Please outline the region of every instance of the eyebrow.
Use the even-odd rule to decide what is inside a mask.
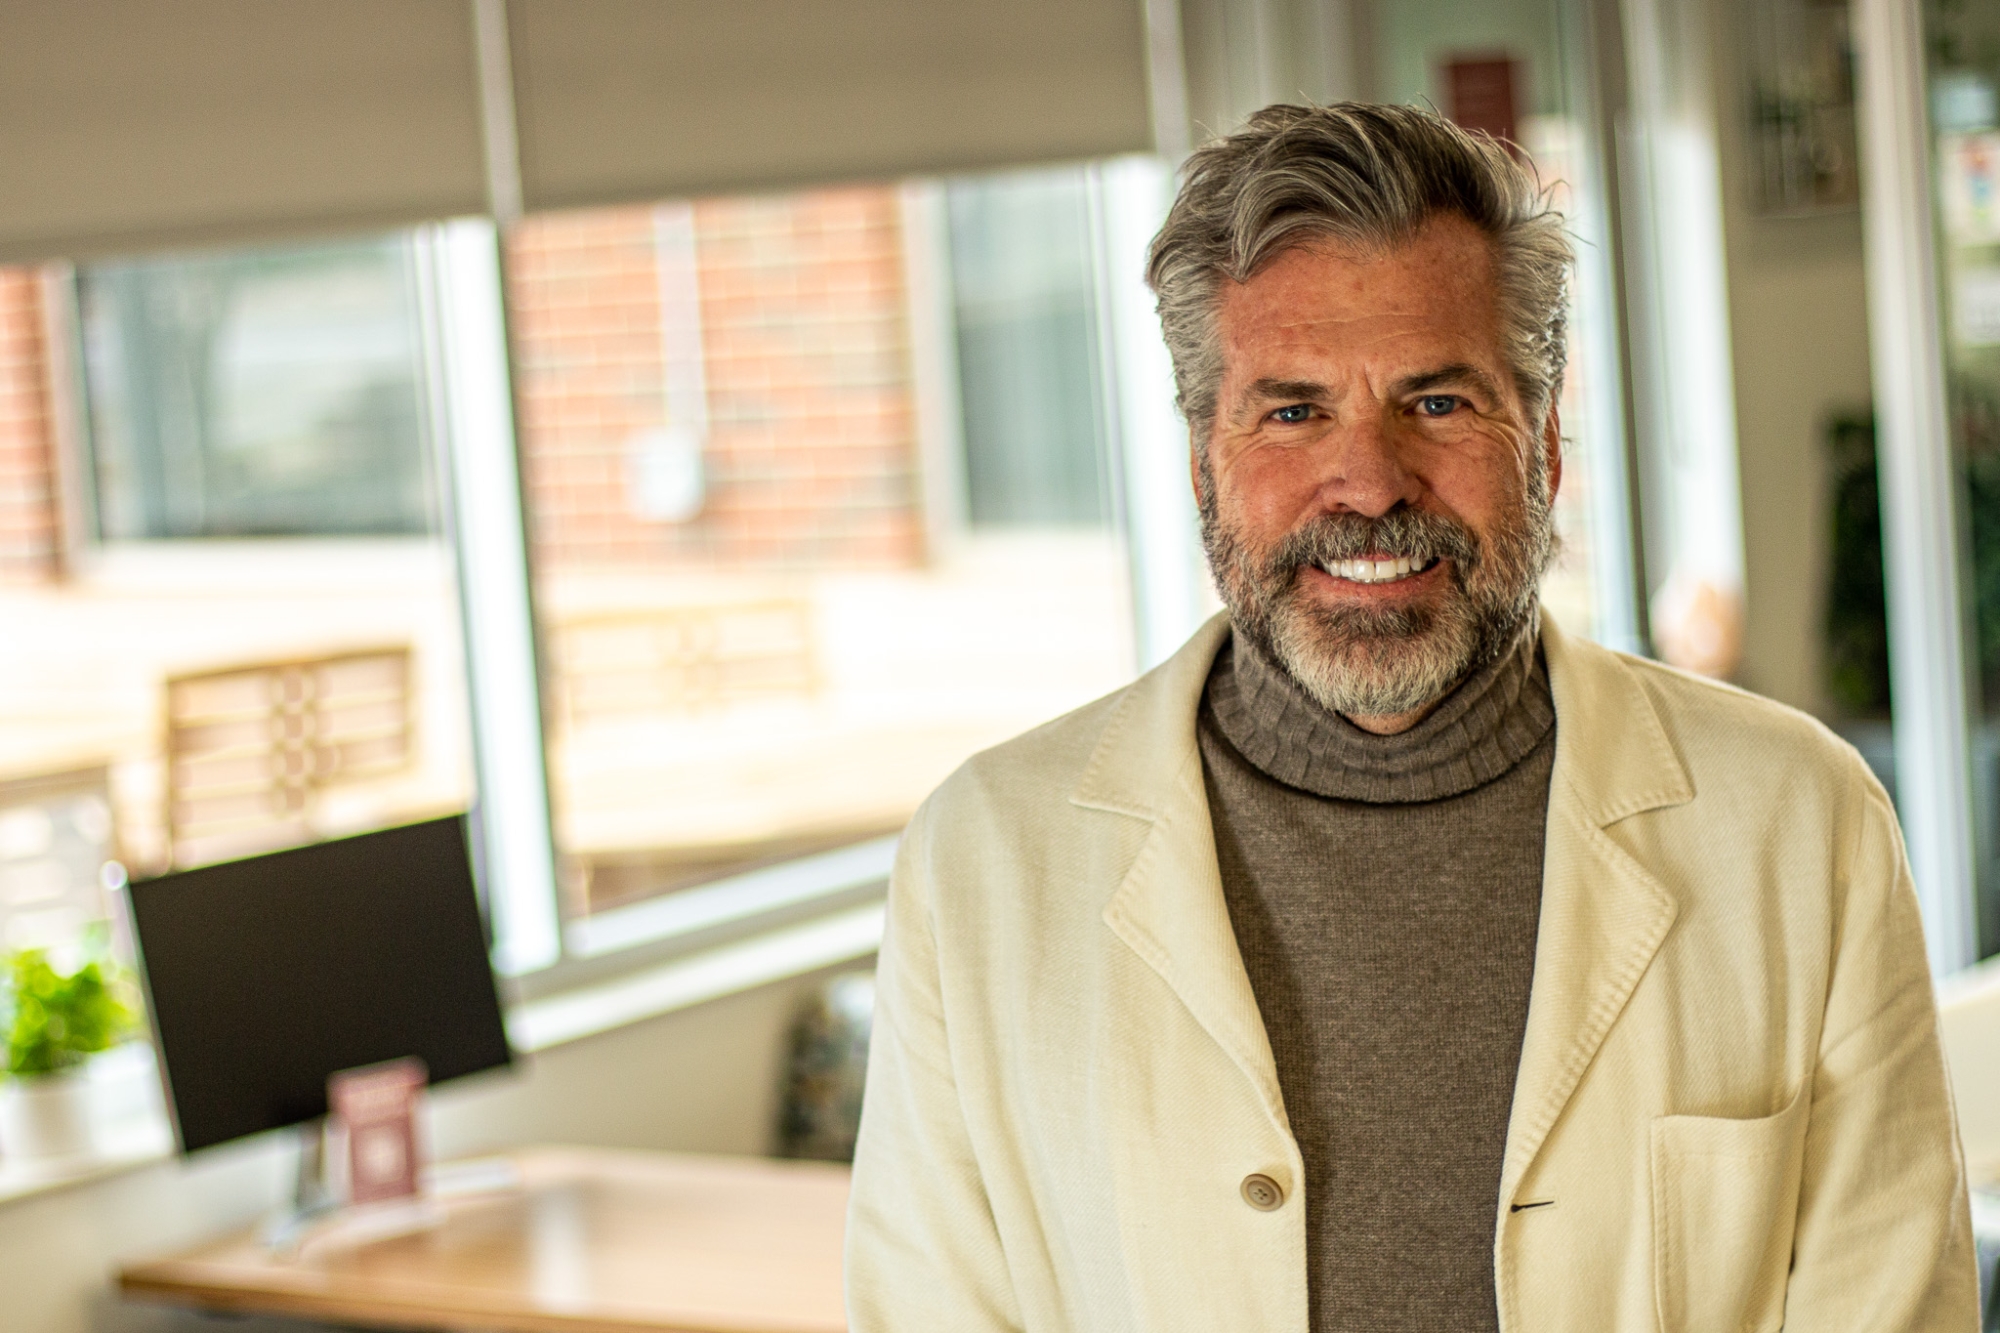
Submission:
[[[1404,377],[1392,385],[1392,395],[1399,397],[1421,394],[1433,389],[1456,386],[1470,386],[1487,397],[1490,402],[1498,405],[1506,400],[1501,388],[1493,378],[1477,366],[1463,362],[1450,364]]]
[[[1501,387],[1488,373],[1471,363],[1459,362],[1448,364],[1403,377],[1392,385],[1391,396],[1406,397],[1445,387],[1467,386],[1482,394],[1495,406],[1506,401]],[[1274,401],[1324,401],[1335,395],[1324,383],[1312,380],[1265,377],[1251,382],[1239,402],[1238,412],[1252,403]]]
[[[1325,384],[1310,380],[1291,380],[1266,377],[1254,381],[1248,386],[1244,396],[1244,400],[1288,400],[1292,401],[1321,400],[1331,396],[1331,392]]]

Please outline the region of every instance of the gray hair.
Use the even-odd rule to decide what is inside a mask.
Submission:
[[[1567,277],[1573,254],[1562,222],[1531,169],[1489,136],[1467,132],[1435,113],[1412,107],[1346,102],[1325,106],[1274,105],[1255,113],[1240,132],[1210,142],[1191,154],[1177,199],[1151,248],[1147,272],[1174,367],[1178,404],[1202,450],[1213,422],[1223,366],[1213,323],[1222,281],[1244,282],[1286,250],[1321,239],[1371,252],[1409,242],[1435,217],[1456,214],[1480,229],[1493,247],[1504,351],[1531,424],[1539,428],[1560,391],[1566,361]]]

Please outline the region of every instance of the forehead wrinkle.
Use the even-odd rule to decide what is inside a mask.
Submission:
[[[1312,359],[1330,358],[1349,365],[1365,362],[1386,348],[1394,359],[1415,359],[1396,349],[1412,339],[1432,343],[1431,354],[1454,365],[1470,364],[1455,356],[1469,331],[1462,307],[1446,313],[1420,302],[1368,308],[1364,303],[1342,300],[1303,310],[1301,300],[1274,292],[1239,298],[1224,305],[1218,313],[1222,345],[1233,351],[1256,350],[1261,336],[1267,352],[1275,345]]]
[[[1439,324],[1439,312],[1421,300],[1370,305],[1357,298],[1314,293],[1302,299],[1278,294],[1242,299],[1225,311],[1225,332],[1238,336],[1258,328],[1304,339],[1349,336],[1357,329],[1371,339],[1398,332],[1419,331]],[[1447,322],[1455,326],[1462,322],[1456,315]]]
[[[1460,382],[1474,385],[1497,405],[1510,402],[1506,373],[1486,370],[1485,346],[1495,322],[1490,252],[1483,235],[1454,236],[1452,229],[1427,227],[1412,243],[1362,255],[1308,244],[1285,252],[1253,275],[1221,287],[1215,309],[1218,348],[1229,362],[1247,359],[1246,374],[1220,405],[1223,417],[1241,420],[1258,401],[1273,397],[1301,399],[1362,394],[1385,401],[1428,377],[1464,367]],[[1302,392],[1308,384],[1320,386],[1320,393]]]

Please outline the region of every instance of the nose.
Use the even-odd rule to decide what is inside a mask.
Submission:
[[[1356,420],[1342,422],[1321,439],[1319,503],[1329,513],[1353,512],[1369,518],[1381,517],[1400,504],[1414,504],[1422,487],[1419,478],[1404,466],[1393,439],[1373,413],[1364,413]]]

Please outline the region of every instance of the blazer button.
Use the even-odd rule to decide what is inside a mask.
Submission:
[[[1274,1179],[1262,1173],[1252,1173],[1243,1179],[1240,1189],[1243,1199],[1254,1209],[1267,1212],[1276,1210],[1284,1204],[1284,1191]]]

